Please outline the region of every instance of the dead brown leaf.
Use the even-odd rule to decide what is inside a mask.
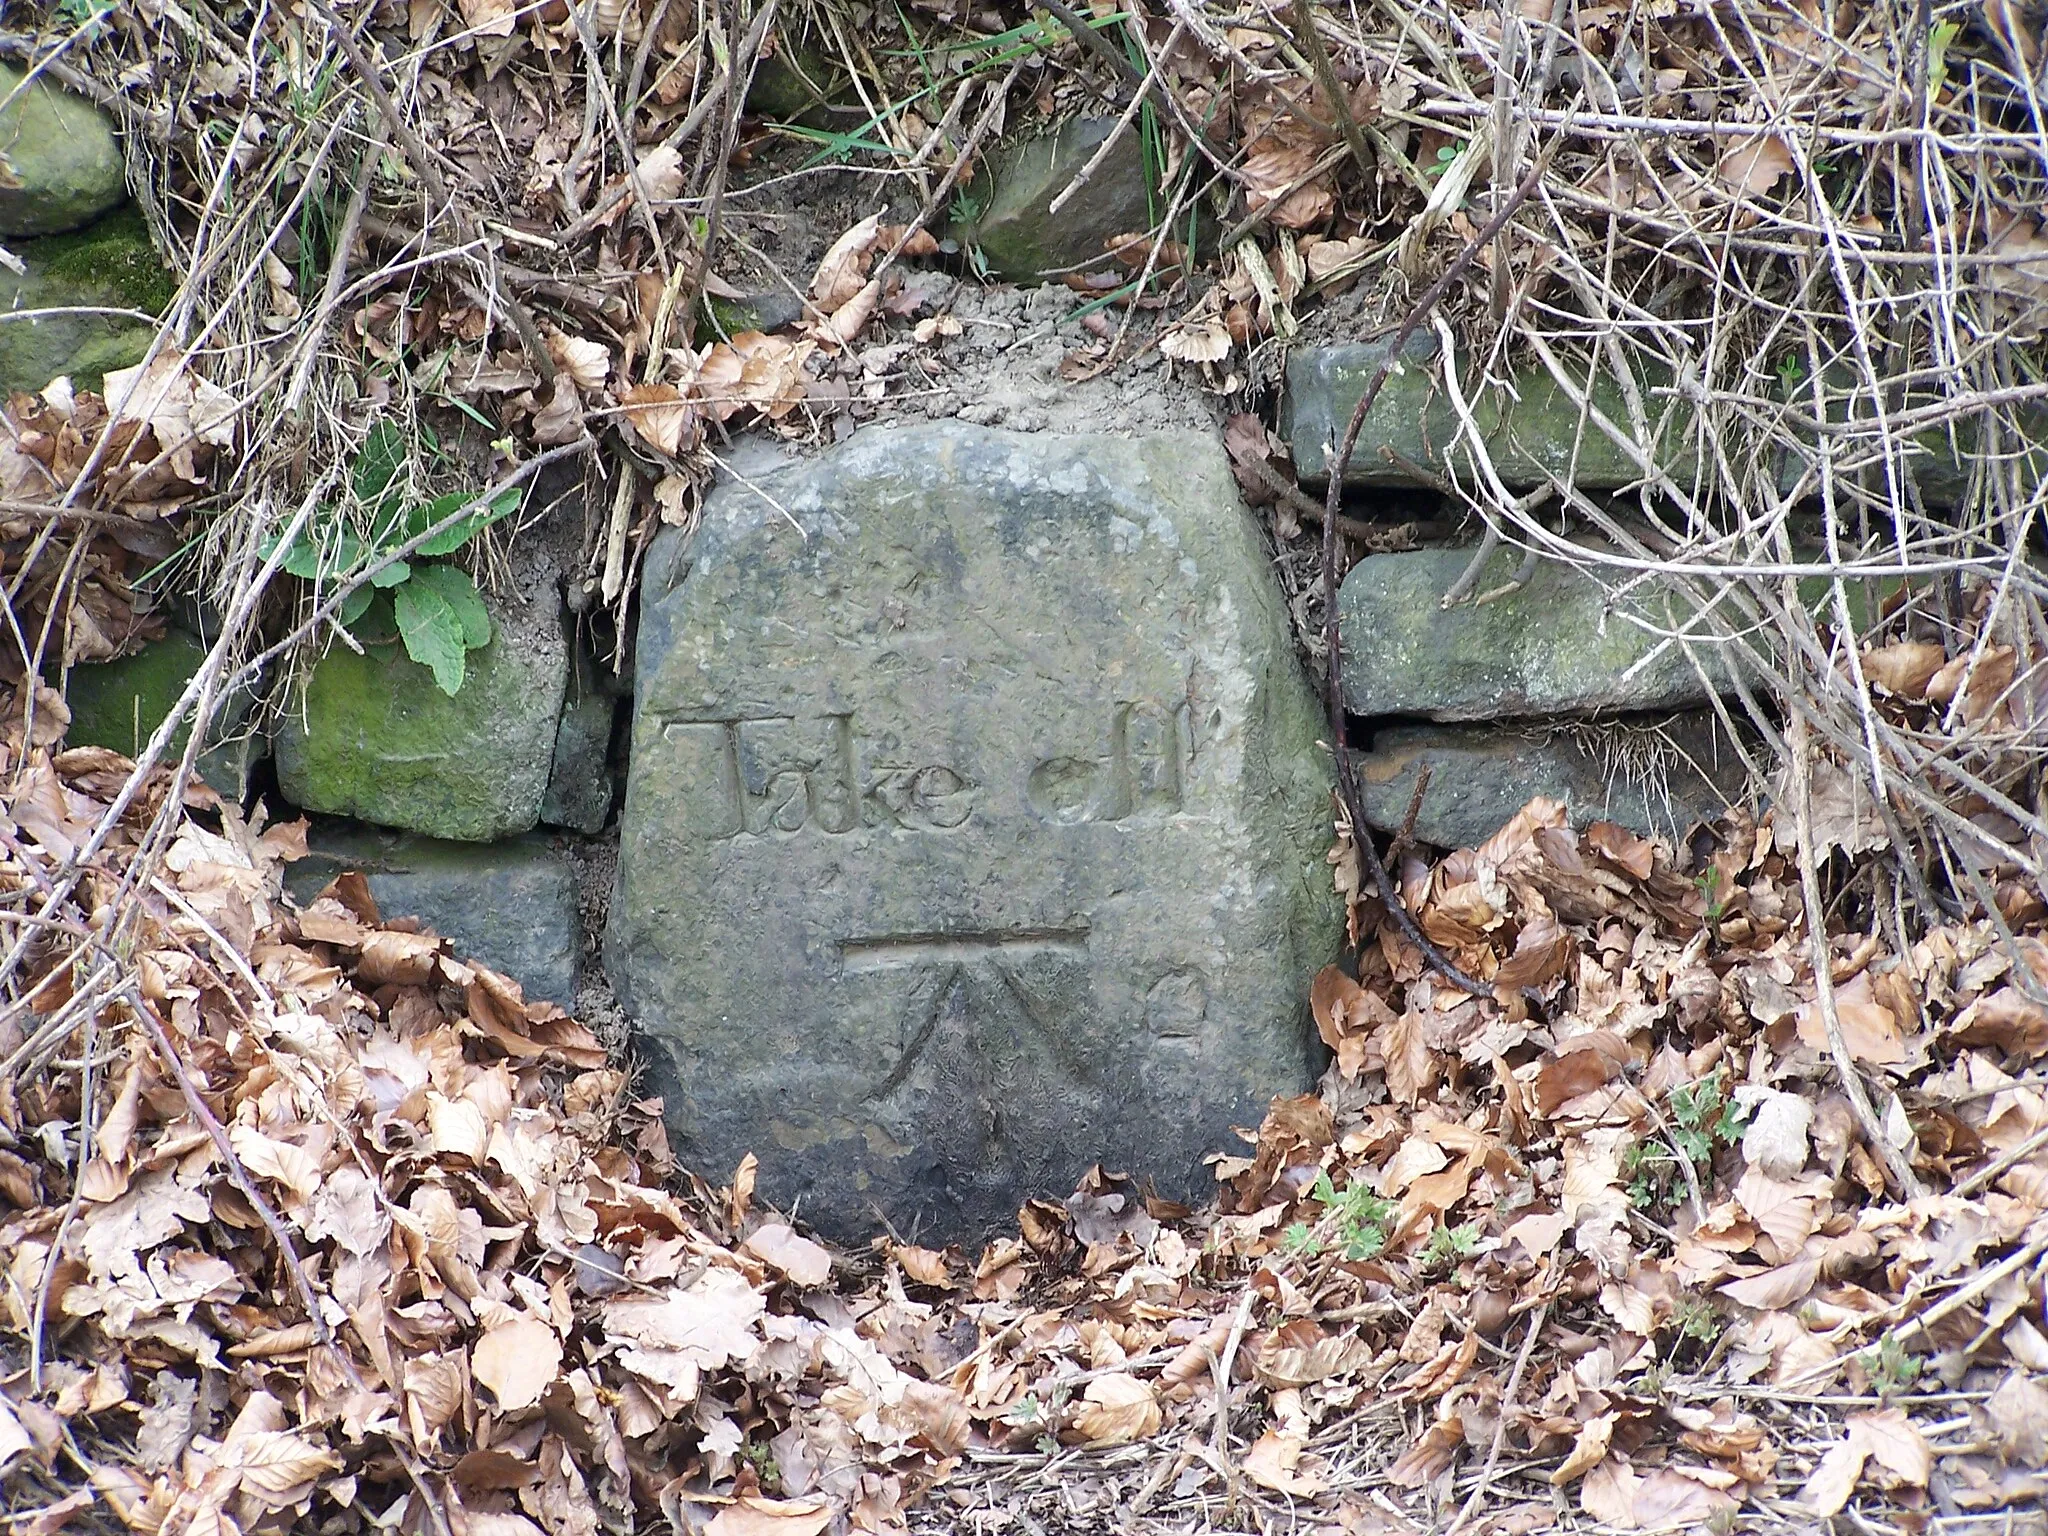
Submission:
[[[1127,1373],[1115,1372],[1089,1382],[1072,1420],[1074,1431],[1089,1445],[1102,1447],[1126,1444],[1157,1432],[1163,1417],[1154,1390],[1149,1384]]]

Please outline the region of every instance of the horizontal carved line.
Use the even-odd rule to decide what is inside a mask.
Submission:
[[[1085,927],[939,932],[885,935],[842,940],[839,945],[844,969],[850,972],[890,967],[968,963],[1002,955],[1025,955],[1047,951],[1077,954],[1084,952],[1089,930]]]

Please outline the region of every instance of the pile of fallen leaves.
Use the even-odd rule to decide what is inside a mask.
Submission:
[[[25,742],[47,747],[61,740],[70,717],[59,684],[68,667],[127,655],[163,633],[163,622],[134,580],[172,555],[184,537],[177,515],[205,492],[218,449],[233,446],[235,404],[170,350],[159,350],[143,364],[106,374],[103,393],[74,389],[69,379],[58,379],[38,396],[18,394],[0,406],[0,573],[9,593],[10,642],[0,646],[0,733],[17,753]],[[32,700],[19,690],[33,676]]]
[[[0,1487],[20,1533],[121,1526],[151,1536],[299,1528],[575,1536],[657,1520],[722,1536],[901,1529],[927,1489],[963,1517],[984,1502],[1086,1524],[1111,1512],[1217,1523],[1270,1503],[1352,1530],[1403,1529],[1462,1498],[1502,1529],[1537,1530],[1578,1510],[1619,1530],[1767,1515],[1810,1521],[1860,1499],[1901,1519],[2028,1508],[2047,1491],[2048,1351],[2041,1296],[2048,1243],[2048,949],[2031,932],[2005,947],[1992,919],[1944,924],[1903,947],[1844,922],[1828,948],[1832,1003],[1891,1147],[1876,1147],[1836,1081],[1809,961],[1799,880],[1774,821],[1730,827],[1694,876],[1611,823],[1573,833],[1556,805],[1535,801],[1483,846],[1401,871],[1425,933],[1499,990],[1484,1000],[1451,991],[1365,906],[1362,974],[1324,972],[1312,1008],[1335,1060],[1318,1094],[1276,1101],[1242,1154],[1218,1162],[1219,1205],[1191,1214],[1098,1169],[1066,1200],[1038,1199],[978,1255],[896,1245],[838,1255],[751,1202],[751,1162],[722,1190],[672,1166],[660,1120],[592,1031],[406,921],[381,921],[359,877],[344,876],[301,912],[278,896],[304,827],[249,824],[198,788],[179,815],[154,772],[91,849],[130,765],[90,748],[20,760],[0,842],[6,908],[41,913],[0,1038]],[[115,902],[131,915],[117,944],[100,939]],[[1892,1153],[1924,1188],[1888,1185]],[[161,810],[175,835],[143,846]]]
[[[405,922],[381,924],[360,877],[348,876],[301,913],[279,903],[281,864],[305,851],[303,823],[259,829],[203,791],[141,891],[121,984],[78,1017],[68,973],[96,957],[73,944],[115,894],[169,777],[158,774],[107,844],[25,974],[23,999],[0,1024],[0,1247],[5,1395],[0,1397],[0,1461],[16,1530],[51,1533],[102,1508],[148,1534],[288,1528],[302,1518],[438,1532],[591,1532],[661,1515],[722,1532],[819,1530],[836,1509],[877,1530],[967,1442],[966,1409],[933,1360],[941,1324],[933,1310],[875,1286],[858,1302],[835,1293],[832,1256],[748,1203],[745,1180],[721,1196],[674,1176],[655,1105],[629,1102],[625,1077],[589,1030]],[[24,764],[0,877],[19,898],[46,892],[107,809],[130,765],[85,748]],[[760,1494],[770,1466],[779,1498]]]

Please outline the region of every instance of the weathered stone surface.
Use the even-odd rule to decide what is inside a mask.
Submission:
[[[1474,403],[1474,414],[1498,472],[1509,485],[1541,484],[1554,473],[1585,489],[1618,487],[1643,478],[1630,457],[1594,426],[1580,430],[1578,407],[1545,371],[1523,370],[1515,376],[1515,391],[1487,390]],[[1376,397],[1347,468],[1346,484],[1387,485],[1414,484],[1417,478],[1400,460],[1443,474],[1460,471],[1451,454],[1459,432],[1457,414],[1437,377],[1438,341],[1419,332],[1410,341]],[[1294,349],[1289,355],[1280,423],[1301,479],[1319,485],[1327,480],[1329,458],[1369,380],[1387,354],[1391,338],[1365,343]],[[1595,390],[1595,404],[1618,423],[1630,419],[1619,389],[1604,375]],[[1472,390],[1472,369],[1461,359],[1460,376]],[[1679,441],[1675,424],[1669,441]]]
[[[72,667],[66,683],[66,701],[72,716],[66,739],[73,746],[102,746],[134,758],[146,746],[207,656],[207,646],[191,633],[174,628],[136,653],[110,661]],[[245,691],[223,702],[196,766],[201,777],[219,794],[238,803],[246,799],[253,770],[266,754],[265,742],[246,722],[254,699]],[[174,735],[169,753],[181,753],[190,735],[189,723]]]
[[[24,241],[9,247],[24,263],[21,274],[0,266],[0,310],[13,311],[97,307],[148,315],[159,314],[172,297],[173,284],[138,212],[125,208],[76,233]],[[55,377],[70,376],[77,388],[99,390],[105,372],[131,366],[142,359],[154,330],[153,324],[122,314],[73,313],[0,323],[0,391],[39,391]]]
[[[1011,1217],[1022,1195],[1063,1190],[1093,1161],[1151,1176],[1176,1195],[1204,1186],[1200,1157],[1258,1118],[1269,1095],[1305,1086],[1317,1055],[1303,1008],[1307,979],[1336,952],[1339,930],[1327,866],[1329,765],[1316,703],[1299,669],[1258,532],[1236,499],[1221,451],[1207,439],[1030,436],[950,424],[869,431],[754,490],[731,484],[713,494],[694,544],[665,533],[644,568],[633,749],[606,963],[621,1001],[646,1032],[684,1160],[719,1174],[756,1151],[765,1193],[849,1233],[884,1211],[905,1232],[964,1236]]]
[[[0,159],[7,174],[0,176],[0,237],[49,234],[78,229],[125,198],[124,161],[111,124],[94,104],[62,88],[43,74],[0,112]],[[0,101],[14,95],[25,74],[14,64],[0,64]]]
[[[1517,489],[1564,479],[1582,491],[1632,486],[1647,478],[1642,466],[1590,418],[1583,422],[1577,401],[1540,364],[1514,369],[1508,386],[1482,390],[1470,361],[1462,358],[1459,374],[1489,456],[1504,483]],[[1432,476],[1462,479],[1470,474],[1454,408],[1438,379],[1438,341],[1429,334],[1414,335],[1370,408],[1345,474],[1347,486],[1429,484],[1411,465]],[[1293,349],[1288,356],[1280,425],[1302,481],[1325,485],[1334,448],[1371,377],[1387,354],[1391,337],[1371,342]],[[1927,431],[1914,440],[1910,469],[1923,499],[1936,506],[1958,502],[1967,490],[1975,439],[1974,423],[1966,420]],[[1636,383],[1655,432],[1657,463],[1681,485],[1692,484],[1698,474],[1697,412],[1673,398],[1670,375],[1646,369]],[[1611,374],[1604,371],[1595,381],[1590,400],[1599,413],[1620,427],[1632,420],[1626,398]],[[1789,493],[1810,472],[1809,454],[1785,452],[1762,469]],[[1829,419],[1843,421],[1855,396],[1856,375],[1846,371],[1829,381]],[[1929,391],[1888,403],[1891,410],[1938,403],[1941,397]],[[1737,463],[1764,445],[1747,439],[1723,446]],[[2048,412],[2032,415],[2037,438],[2048,435]]]
[[[292,698],[275,740],[280,787],[301,808],[464,841],[489,841],[531,829],[537,821],[549,776],[568,673],[567,644],[553,603],[521,603],[488,599],[495,631],[489,645],[468,655],[468,674],[457,696],[443,694],[427,668],[412,661],[398,643],[369,646],[359,655],[338,643],[316,664]]]
[[[1552,726],[1423,726],[1382,729],[1358,760],[1366,818],[1382,830],[1398,829],[1407,814],[1420,768],[1430,769],[1429,786],[1414,828],[1416,840],[1447,848],[1476,847],[1535,795],[1563,801],[1575,825],[1608,818],[1640,833],[1677,839],[1695,822],[1712,819],[1746,795],[1746,773],[1739,755],[1713,716],[1697,712],[1655,723],[1592,722]]]
[[[775,37],[773,51],[756,64],[746,100],[748,113],[804,124],[818,129],[857,131],[870,118],[846,70],[823,35],[802,35],[800,22]]]
[[[1628,611],[1605,611],[1605,594],[1597,583],[1562,562],[1542,561],[1527,586],[1481,606],[1465,601],[1446,611],[1439,604],[1475,554],[1471,549],[1434,549],[1367,557],[1349,571],[1338,595],[1347,706],[1356,714],[1410,716],[1446,721],[1682,708],[1706,701],[1707,684],[1683,647],[1673,644],[1631,674],[1660,644],[1657,632],[1675,629],[1693,611],[1667,589],[1648,582],[1637,588]],[[1482,594],[1512,579],[1522,552],[1503,547],[1492,556],[1472,591]],[[1707,677],[1725,681],[1726,669],[1709,640],[1698,648]]]
[[[946,227],[950,237],[978,249],[990,276],[1030,281],[1107,261],[1106,243],[1116,237],[1146,230],[1152,225],[1141,136],[1129,128],[1089,180],[1056,215],[1049,211],[1114,128],[1115,119],[1073,119],[1055,132],[1004,146],[990,156],[988,173],[973,184],[963,205],[974,216],[957,218]]]
[[[295,899],[306,904],[343,871],[362,871],[383,918],[414,917],[429,929],[453,941],[457,951],[515,979],[529,998],[571,1006],[581,980],[583,941],[575,866],[539,836],[529,835],[491,844],[459,843],[341,824],[320,824],[309,839],[309,855],[287,867],[287,888]]]
[[[546,824],[594,834],[604,829],[611,813],[615,787],[609,751],[618,701],[603,687],[594,664],[579,649],[572,665],[570,684],[558,725],[550,773],[539,817]]]
[[[769,332],[797,323],[804,316],[804,302],[801,295],[785,290],[765,291],[734,300],[707,296],[704,307],[712,332],[727,338],[749,330]]]

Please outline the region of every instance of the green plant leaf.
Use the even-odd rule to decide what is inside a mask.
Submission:
[[[368,583],[351,591],[343,600],[336,611],[336,620],[345,627],[352,626],[368,610],[376,596],[376,588]]]
[[[374,588],[385,589],[396,587],[407,581],[413,572],[408,562],[399,559],[384,567],[371,576],[370,583]]]
[[[394,613],[408,656],[431,670],[441,691],[452,697],[459,692],[465,677],[466,642],[463,622],[434,582],[421,580],[424,569],[394,592]]]
[[[1950,20],[1936,23],[1929,28],[1927,55],[1927,95],[1930,101],[1937,97],[1947,81],[1947,51],[1962,29],[1963,22]]]
[[[372,503],[385,494],[407,462],[408,446],[403,431],[390,421],[380,421],[373,426],[352,463],[351,486],[357,498],[364,503]]]
[[[319,544],[301,535],[286,552],[281,568],[289,574],[308,580],[316,579],[321,574],[322,552]],[[262,554],[267,559],[275,547],[274,543]]]
[[[409,536],[407,532],[408,515],[402,499],[394,493],[383,497],[376,505],[369,520],[365,542],[370,549],[380,551],[397,546]]]
[[[287,550],[280,569],[308,581],[344,576],[359,565],[367,552],[361,540],[337,519],[332,508],[323,506]],[[274,534],[259,547],[259,557],[268,560],[276,550],[281,536]]]
[[[489,502],[479,502],[475,509],[442,532],[427,540],[418,547],[418,554],[430,556],[450,554],[463,547],[478,533],[517,510],[522,500],[517,489],[503,492]],[[452,493],[411,509],[403,537],[411,540],[458,511],[475,498],[465,493]]]
[[[437,564],[417,567],[413,575],[413,583],[426,582],[449,607],[461,625],[466,649],[480,649],[489,644],[492,636],[492,625],[486,608],[471,577],[458,567]]]

